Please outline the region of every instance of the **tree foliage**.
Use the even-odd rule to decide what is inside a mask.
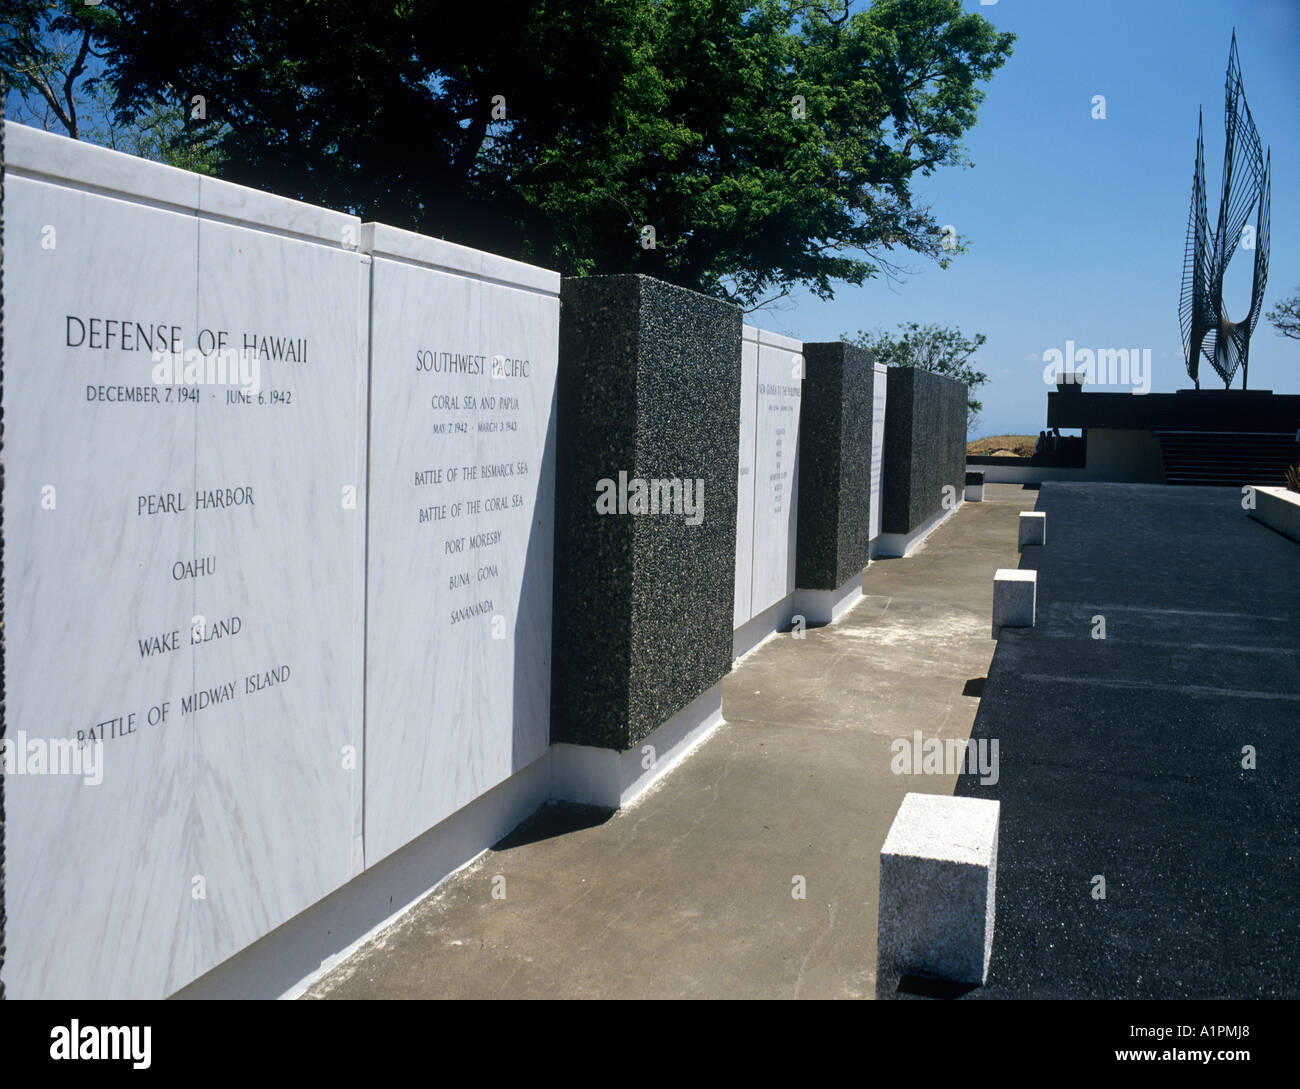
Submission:
[[[906,366],[915,367],[957,379],[967,385],[969,395],[989,381],[988,375],[975,367],[972,357],[986,341],[985,335],[977,333],[973,339],[965,337],[959,329],[914,322],[900,323],[898,336],[880,330],[871,333],[860,331],[854,337],[844,336],[843,340],[873,352],[878,362],[890,366]],[[971,396],[968,400],[968,426],[973,426],[983,404]]]
[[[82,21],[56,0],[11,0],[0,20],[0,75],[6,91],[11,90],[27,101],[50,122],[58,123],[72,138],[80,138],[79,86],[94,61],[91,48],[95,22],[89,17]]]
[[[195,171],[214,174],[220,156],[215,144],[222,131],[219,125],[201,134],[187,128],[187,110],[172,87],[152,101],[143,101],[125,117],[118,113],[116,91],[104,77],[104,58],[100,30],[116,18],[111,10],[70,0],[16,0],[0,22],[0,87],[5,91],[9,119],[129,153]]]
[[[117,118],[129,124],[169,95],[204,96],[207,118],[186,120],[185,139],[216,141],[229,179],[549,266],[569,274],[643,272],[753,307],[801,288],[828,299],[835,285],[898,271],[901,253],[948,261],[938,222],[911,194],[912,177],[967,163],[959,139],[975,122],[983,85],[1008,58],[1013,40],[955,0],[878,0],[863,11],[839,0],[499,0],[490,6],[390,0],[108,0],[88,10],[117,97]],[[646,226],[654,229],[653,249],[642,243]]]
[[[1300,339],[1300,290],[1294,295],[1275,304],[1266,316],[1280,335],[1294,339]]]

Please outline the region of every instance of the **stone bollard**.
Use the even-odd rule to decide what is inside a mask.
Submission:
[[[1037,572],[1033,570],[999,569],[995,572],[992,625],[993,638],[997,638],[999,627],[1033,627],[1036,621],[1036,582]]]
[[[877,962],[877,994],[890,993],[903,975],[925,976],[960,983],[983,984],[987,979],[994,934],[997,855],[1000,802],[993,800],[908,792],[900,806],[881,850],[880,867]]]
[[[1019,533],[1018,546],[1021,550],[1027,545],[1045,546],[1045,538],[1046,516],[1045,512],[1032,511],[1034,512],[1021,512],[1019,516]]]

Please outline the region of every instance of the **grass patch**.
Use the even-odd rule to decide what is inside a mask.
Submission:
[[[1005,456],[1032,457],[1038,435],[1001,435],[977,439],[967,443],[967,455],[990,456]]]

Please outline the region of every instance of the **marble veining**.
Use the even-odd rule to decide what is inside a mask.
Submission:
[[[364,259],[354,251],[234,224],[271,198],[220,183],[223,222],[202,213],[196,176],[9,124],[5,214],[6,712],[8,735],[73,741],[103,734],[103,780],[96,786],[70,775],[12,775],[6,781],[6,984],[13,997],[155,997],[168,995],[358,873],[362,763],[360,706],[364,517]],[[259,372],[259,388],[155,376],[154,348],[184,354],[245,346]],[[285,231],[307,233],[313,217],[298,209]]]
[[[758,332],[751,327],[745,326],[742,347],[738,487],[734,605],[733,628],[739,628],[754,615],[751,606],[753,565],[753,518],[755,487],[755,446],[757,407],[758,340],[748,334]]]
[[[797,525],[797,457],[803,369],[802,343],[782,335],[744,326],[740,444],[741,466],[737,529],[737,565],[734,624],[735,628],[794,592]]]
[[[874,363],[871,471],[870,493],[871,497],[869,532],[869,539],[873,540],[880,535],[882,492],[882,474],[887,396],[887,365]]]
[[[549,742],[551,594],[554,511],[554,440],[559,304],[556,294],[511,287],[412,263],[415,253],[448,262],[444,248],[406,241],[404,262],[376,254],[373,267],[368,623],[366,706],[366,862],[372,865],[543,754]]]

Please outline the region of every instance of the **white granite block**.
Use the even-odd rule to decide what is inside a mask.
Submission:
[[[1022,549],[1027,545],[1045,545],[1046,512],[1033,511],[1020,513],[1018,527],[1018,547]]]
[[[1300,542],[1300,495],[1284,487],[1254,486],[1255,507],[1248,512],[1254,519],[1295,540]]]
[[[999,569],[995,572],[992,627],[995,639],[1000,627],[1033,627],[1036,619],[1036,582],[1037,574],[1036,570]]]
[[[1000,808],[999,801],[955,796],[907,793],[881,848],[877,956],[877,987],[891,991],[903,974],[968,983],[986,983],[994,935],[998,833]]]

